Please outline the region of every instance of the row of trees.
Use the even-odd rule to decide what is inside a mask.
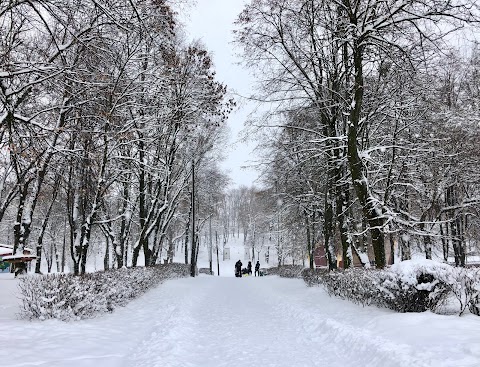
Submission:
[[[284,205],[280,194],[269,189],[260,189],[254,186],[250,188],[244,186],[229,190],[222,198],[220,207],[215,216],[216,220],[215,229],[219,228],[219,232],[223,234],[223,244],[227,244],[227,240],[236,238],[236,243],[241,242],[249,254],[249,260],[259,260],[268,264],[275,264],[282,265],[288,262],[299,262],[303,264],[307,254],[305,230],[305,226],[299,224],[297,214],[292,211],[288,204]]]
[[[338,249],[344,266],[349,268],[355,255],[366,266],[370,260],[382,269],[387,262],[385,247],[399,248],[402,260],[410,258],[412,251],[421,250],[427,259],[436,256],[448,261],[452,248],[456,266],[464,266],[467,252],[478,246],[480,195],[479,157],[480,47],[466,38],[476,36],[480,19],[480,9],[475,2],[459,0],[251,0],[237,19],[236,42],[242,49],[246,65],[254,65],[259,84],[257,98],[278,105],[281,112],[267,117],[269,132],[261,143],[266,147],[263,178],[268,192],[283,202],[282,208],[276,212],[284,228],[297,227],[313,267],[313,250],[316,243],[324,243],[330,268],[335,268]],[[456,49],[450,45],[459,39],[462,46]],[[254,120],[252,129],[266,126]],[[373,258],[367,259],[370,245],[373,250]]]
[[[141,254],[146,265],[156,264],[161,258],[161,250],[177,236],[194,233],[198,222],[191,223],[194,206],[193,172],[211,170],[210,180],[225,180],[214,163],[215,145],[223,139],[224,123],[234,104],[227,96],[225,86],[216,81],[211,58],[199,43],[185,44],[169,2],[161,0],[16,1],[0,2],[0,224],[13,242],[15,254],[22,254],[25,247],[36,242],[37,272],[40,268],[43,245],[46,240],[53,245],[49,258],[62,247],[62,272],[69,253],[74,274],[84,273],[91,243],[100,237],[106,242],[105,263],[119,267],[138,264]]]

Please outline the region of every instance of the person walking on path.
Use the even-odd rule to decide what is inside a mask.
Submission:
[[[242,264],[240,260],[238,260],[235,265],[235,276],[238,277],[242,277]]]
[[[249,261],[247,267],[247,271],[248,275],[251,275],[252,273],[252,265],[251,261]]]
[[[259,277],[260,275],[259,271],[260,267],[260,264],[258,260],[255,266],[255,276],[257,276],[257,272]]]

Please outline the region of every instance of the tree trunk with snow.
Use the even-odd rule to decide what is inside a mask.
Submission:
[[[354,72],[354,92],[347,130],[347,153],[350,173],[351,175],[353,186],[363,210],[364,215],[368,222],[371,235],[371,240],[375,258],[375,264],[377,268],[384,268],[386,264],[385,253],[384,231],[385,220],[380,206],[378,200],[374,197],[370,191],[368,180],[364,173],[364,165],[358,150],[359,128],[363,104],[364,90],[363,59],[364,47],[359,40],[354,40],[353,52]],[[358,20],[353,18],[352,23],[355,24]]]

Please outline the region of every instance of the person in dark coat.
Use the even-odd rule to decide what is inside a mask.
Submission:
[[[239,260],[238,260],[235,265],[235,273],[236,277],[241,277],[242,275],[242,265],[243,265],[241,261]]]
[[[259,271],[260,267],[260,264],[258,260],[255,266],[255,276],[257,276],[257,272],[259,277],[260,275]]]
[[[253,274],[252,273],[252,265],[251,261],[249,261],[247,267],[248,276],[249,275]]]

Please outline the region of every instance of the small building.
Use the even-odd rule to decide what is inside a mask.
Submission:
[[[32,250],[28,248],[24,248],[23,254],[17,255],[13,255],[13,246],[11,245],[0,244],[0,272],[11,272],[11,264],[18,264],[17,267],[21,269],[26,269],[26,264],[37,258],[34,254]]]
[[[226,260],[230,260],[230,249],[229,247],[225,247],[223,250],[223,258],[224,262]]]

